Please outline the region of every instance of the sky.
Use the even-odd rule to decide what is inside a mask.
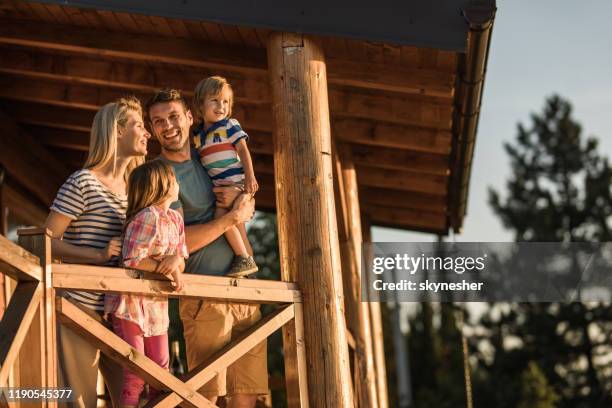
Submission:
[[[582,124],[583,136],[597,136],[600,141],[600,151],[612,159],[612,0],[497,0],[497,10],[493,31],[469,190],[468,205],[463,232],[452,237],[457,241],[470,242],[500,242],[512,240],[512,235],[505,230],[488,205],[487,189],[491,187],[505,192],[505,181],[510,175],[509,162],[502,143],[514,141],[517,123],[529,124],[529,113],[542,111],[546,97],[556,93],[570,101],[574,108],[573,118]],[[431,235],[374,227],[372,233],[373,241],[431,241],[436,238]]]

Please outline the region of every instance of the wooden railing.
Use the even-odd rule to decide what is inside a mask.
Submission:
[[[161,275],[127,269],[52,263],[50,237],[43,229],[20,230],[19,241],[21,247],[0,236],[0,271],[16,281],[17,285],[0,324],[0,387],[9,385],[9,376],[13,373],[12,386],[26,388],[57,387],[56,319],[63,325],[69,327],[122,366],[137,374],[154,387],[163,391],[156,400],[149,402],[148,407],[173,407],[178,405],[190,407],[215,407],[212,403],[197,392],[198,389],[278,329],[283,328],[287,398],[289,407],[308,407],[308,402],[303,331],[302,296],[294,283],[251,279],[239,279],[183,274],[184,288],[179,294],[173,290],[169,281]],[[105,292],[230,300],[238,302],[279,304],[278,308],[213,355],[204,363],[178,378],[132,347],[108,328],[97,314],[68,299],[56,295],[56,290],[70,289]],[[54,401],[40,401],[36,406],[58,406]]]

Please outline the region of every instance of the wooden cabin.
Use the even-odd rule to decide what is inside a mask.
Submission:
[[[332,2],[311,1],[306,4],[237,0],[205,8],[201,2],[128,1],[122,0],[34,1],[0,0],[0,230],[5,236],[18,225],[42,226],[53,197],[67,176],[82,165],[87,154],[90,125],[99,106],[130,93],[144,101],[156,90],[167,86],[182,89],[189,99],[198,80],[210,75],[224,75],[235,89],[234,115],[246,129],[260,187],[256,199],[258,210],[277,212],[283,281],[273,288],[262,282],[267,301],[291,302],[291,311],[282,315],[285,340],[288,394],[291,406],[387,407],[379,305],[360,301],[360,245],[374,225],[441,234],[461,230],[466,210],[470,173],[495,10],[495,0],[462,0],[400,3],[383,0],[367,7],[351,6],[350,12]],[[20,243],[39,258],[1,241],[0,270],[20,282],[41,281],[40,316],[55,316],[53,290],[70,281],[70,267],[51,266],[44,231],[23,236]],[[52,354],[53,332],[39,315],[39,340],[45,374],[32,383],[54,385]],[[10,344],[19,349],[24,334],[0,341],[0,387],[8,380],[7,363],[16,364],[16,353],[7,351]],[[197,406],[199,401],[188,398],[190,382],[156,379],[169,389],[174,402]],[[16,284],[8,279],[0,299],[3,308]],[[148,294],[146,286],[126,281],[125,287]],[[235,292],[232,299],[257,301],[249,293]],[[229,281],[195,281],[194,285],[229,285]],[[192,296],[214,296],[200,287]],[[66,314],[78,319],[78,312],[65,305]],[[293,291],[274,297],[265,290]],[[351,382],[349,356],[354,355],[355,363]],[[151,153],[155,156],[160,148],[152,142]],[[103,276],[120,276],[104,268]],[[4,318],[2,328],[15,327]],[[41,262],[43,272],[33,272]]]

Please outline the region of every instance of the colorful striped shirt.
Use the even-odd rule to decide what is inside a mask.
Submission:
[[[63,241],[78,246],[94,248],[105,248],[112,238],[121,236],[127,208],[127,196],[114,193],[100,182],[88,169],[81,169],[72,174],[61,187],[50,209],[71,219],[72,220],[63,235]],[[104,294],[98,292],[68,291],[67,295],[91,309],[102,312],[104,308]],[[119,257],[113,257],[104,266],[118,266]]]
[[[197,150],[202,164],[213,182],[215,186],[224,185],[229,185],[242,182],[244,179],[244,170],[241,162],[236,150],[235,145],[242,139],[248,140],[248,135],[242,129],[239,123],[236,119],[231,118],[219,121],[210,126],[208,129],[204,129],[204,124],[200,124],[194,132],[194,145]]]
[[[149,257],[161,261],[162,257],[168,255],[179,255],[187,259],[188,253],[185,241],[183,218],[177,211],[170,209],[167,212],[155,205],[144,209],[137,213],[126,227],[122,250],[123,266],[127,268],[135,268],[144,259]],[[127,294],[107,294],[105,300],[105,313],[111,313],[119,318],[131,321],[139,326],[143,332],[145,337],[158,336],[166,333],[169,327],[168,304],[167,298],[162,296],[147,296]]]

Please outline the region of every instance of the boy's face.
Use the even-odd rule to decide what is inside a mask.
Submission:
[[[230,89],[225,85],[217,95],[209,95],[204,101],[202,108],[201,114],[207,124],[215,123],[228,117],[230,109],[231,97],[232,97]]]
[[[149,112],[152,130],[164,150],[175,152],[182,151],[189,148],[189,129],[193,122],[193,119],[190,111],[185,109],[183,105],[178,101],[172,101],[168,102],[161,102],[151,106]]]

